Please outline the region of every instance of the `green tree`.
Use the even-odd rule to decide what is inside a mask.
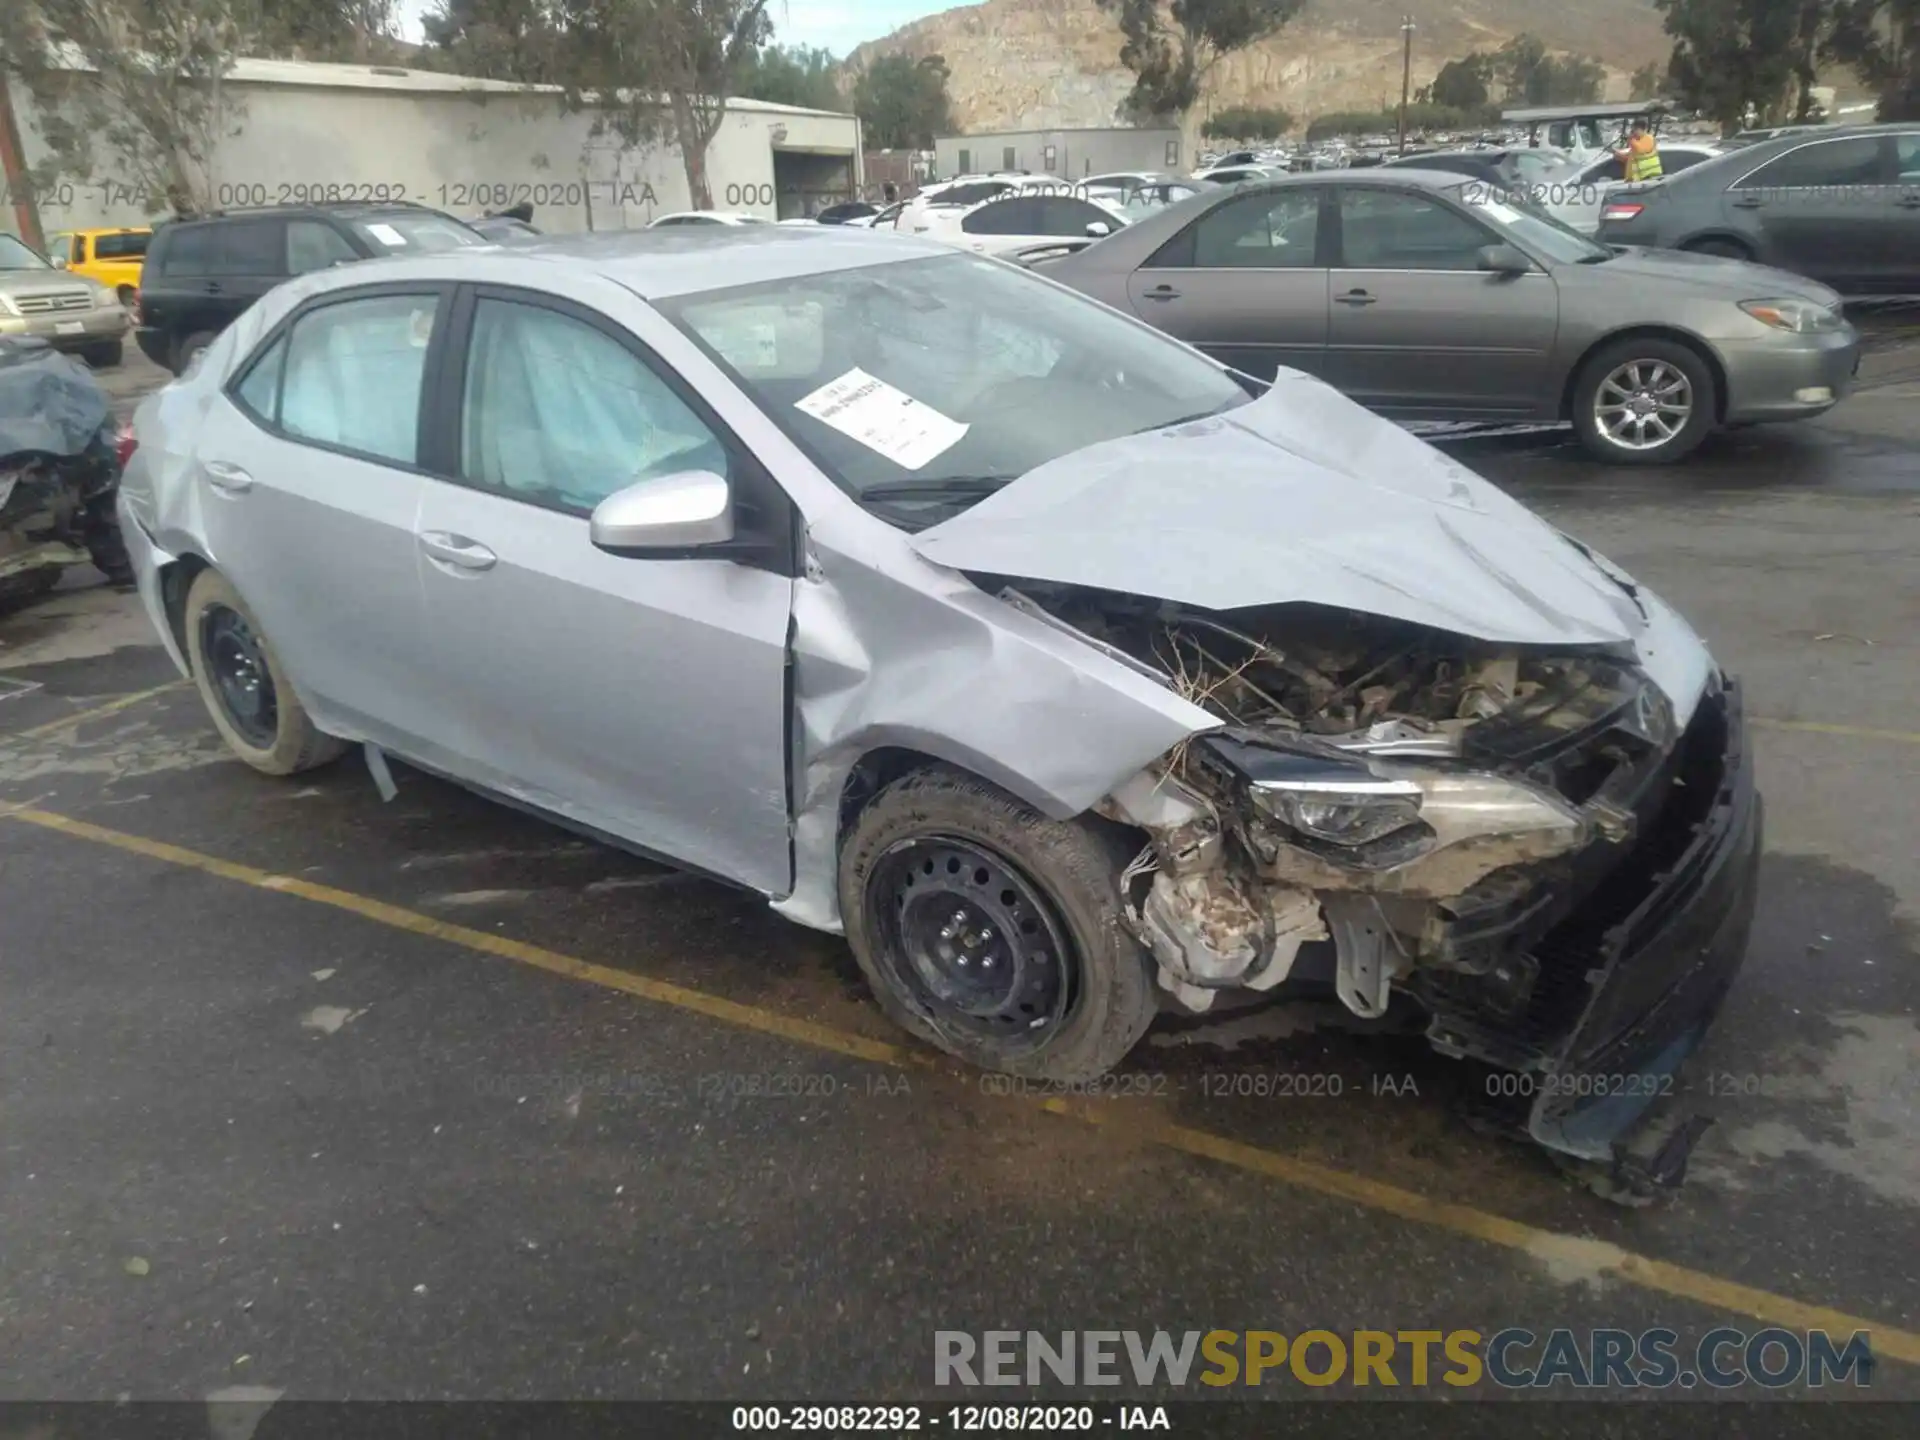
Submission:
[[[1494,77],[1494,58],[1482,52],[1474,52],[1463,57],[1446,61],[1425,94],[1430,103],[1468,111],[1476,111],[1486,108],[1491,98],[1490,85]]]
[[[1879,101],[1878,120],[1884,123],[1920,120],[1920,0],[1838,0],[1824,53],[1852,67],[1863,80],[1877,89]]]
[[[1489,59],[1490,74],[1501,81],[1507,102],[1522,106],[1540,106],[1591,103],[1598,99],[1605,81],[1605,68],[1590,56],[1550,54],[1540,38],[1524,32],[1512,38]]]
[[[1649,62],[1634,70],[1630,82],[1630,98],[1637,101],[1658,97],[1666,84],[1666,68],[1655,62]]]
[[[845,109],[836,74],[836,63],[830,51],[818,47],[770,45],[762,48],[747,58],[736,88],[741,97],[820,110],[839,111]]]
[[[1818,58],[1831,46],[1834,17],[1833,0],[1654,0],[1665,16],[1665,28],[1676,42],[1668,73],[1671,87],[1680,103],[1718,121],[1727,133],[1743,126],[1750,110],[1764,125],[1810,116]]]
[[[238,108],[219,84],[260,32],[263,16],[254,0],[7,0],[0,4],[0,70],[33,99],[47,155],[27,178],[29,189],[42,189],[59,179],[84,183],[102,175],[146,198],[150,211],[198,212],[211,207],[216,181],[212,166],[219,139],[237,126]]]
[[[426,47],[422,59],[432,67],[478,77],[529,83],[567,84],[573,69],[574,48],[582,21],[581,7],[566,0],[440,0],[440,10],[424,15],[422,23]]]
[[[569,87],[594,93],[597,125],[610,129],[630,146],[668,140],[680,150],[692,204],[699,209],[713,208],[706,156],[740,77],[772,32],[767,0],[578,0],[582,11],[577,47],[569,47]]]
[[[880,56],[858,75],[853,86],[853,107],[861,122],[864,142],[878,149],[932,149],[935,136],[952,131],[951,104],[948,88],[949,72],[943,57],[936,55],[912,57],[898,53]]]
[[[1160,0],[1096,0],[1100,7],[1116,15],[1124,38],[1119,60],[1136,78],[1126,109],[1135,117],[1176,119],[1182,131],[1183,154],[1196,151],[1193,114],[1214,66],[1226,55],[1242,50],[1276,33],[1303,8],[1306,0],[1174,0],[1163,6]]]
[[[1203,124],[1201,133],[1207,139],[1271,141],[1286,135],[1293,127],[1293,118],[1287,111],[1274,107],[1233,106],[1217,111]]]

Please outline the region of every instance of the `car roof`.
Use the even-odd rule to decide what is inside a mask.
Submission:
[[[789,227],[766,224],[750,226],[710,226],[694,232],[682,227],[543,236],[512,245],[469,247],[426,255],[371,260],[325,272],[326,286],[372,283],[419,273],[422,268],[439,269],[442,278],[458,279],[460,270],[480,261],[489,265],[488,280],[510,284],[493,267],[500,262],[529,267],[566,266],[600,275],[651,301],[903,261],[964,254],[949,244],[899,233],[838,226]]]

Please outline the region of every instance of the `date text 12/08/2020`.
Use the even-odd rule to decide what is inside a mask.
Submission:
[[[644,207],[660,203],[653,187],[646,182],[617,180],[513,181],[470,180],[418,186],[399,180],[288,180],[240,181],[215,185],[212,200],[217,209],[240,209],[273,206],[340,204],[415,204],[455,210],[478,208],[501,209],[524,202],[539,208],[568,208],[595,205]],[[132,210],[149,215],[169,210],[168,197],[119,181],[82,182],[59,181],[34,187],[22,185],[0,186],[0,206],[30,200],[53,212],[85,207]],[[738,195],[730,204],[774,203],[772,184],[729,186]]]

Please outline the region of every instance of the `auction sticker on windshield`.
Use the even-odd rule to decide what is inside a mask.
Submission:
[[[1475,202],[1478,208],[1498,220],[1512,225],[1521,219],[1520,213],[1502,202],[1491,198],[1480,198]]]
[[[378,241],[392,247],[404,247],[407,243],[405,237],[391,225],[377,222],[366,225],[367,231]]]
[[[908,470],[918,470],[957,443],[970,427],[945,415],[857,367],[795,402],[795,406]]]

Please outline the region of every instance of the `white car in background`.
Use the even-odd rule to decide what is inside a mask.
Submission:
[[[1131,221],[1212,188],[1212,182],[1156,172],[1116,172],[1086,178],[1076,183],[1073,193],[1081,198],[1107,206],[1117,206],[1122,216]]]
[[[1122,229],[1129,222],[1122,208],[1069,193],[1048,193],[1028,189],[1013,191],[960,211],[939,205],[926,209],[912,232],[986,255],[1007,256],[1039,246],[1080,247]],[[907,229],[904,215],[899,229]]]
[[[1590,236],[1597,231],[1606,194],[1612,188],[1625,183],[1623,162],[1616,156],[1610,154],[1582,159],[1531,187],[1528,195],[1558,220],[1581,233]],[[1674,174],[1724,153],[1723,147],[1711,142],[1661,143],[1658,148],[1664,176]]]
[[[694,225],[717,225],[728,226],[761,225],[774,223],[762,217],[742,212],[700,211],[671,212],[656,218],[648,224],[647,229]]]
[[[1288,172],[1279,167],[1250,164],[1237,165],[1224,165],[1195,173],[1194,179],[1219,184],[1232,184],[1278,178]]]

